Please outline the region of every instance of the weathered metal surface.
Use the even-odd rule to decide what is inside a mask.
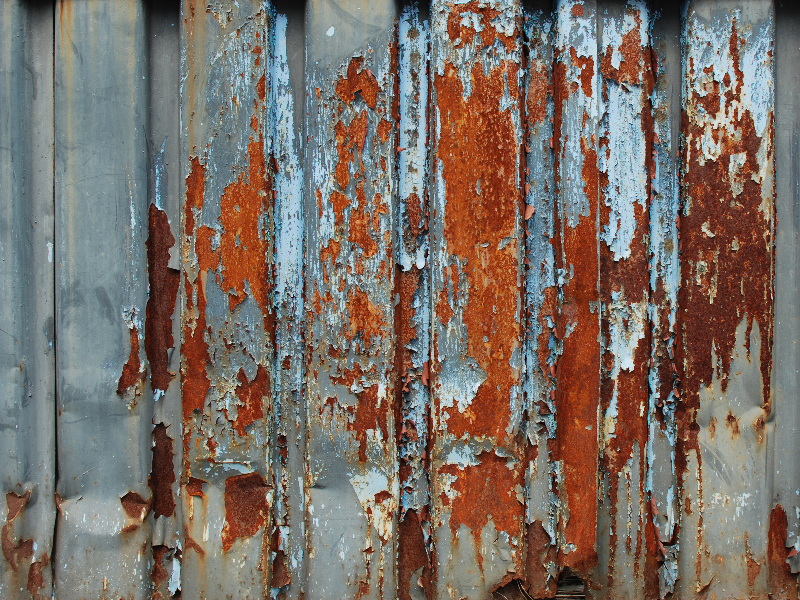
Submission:
[[[270,439],[274,382],[275,313],[274,306],[274,168],[271,131],[267,128],[274,19],[269,4],[253,1],[233,5],[199,4],[189,0],[183,3],[181,95],[182,171],[185,195],[183,216],[181,382],[182,391],[184,467],[180,483],[183,514],[181,589],[186,597],[225,598],[232,595],[257,597],[269,595],[271,523],[274,496]]]
[[[290,68],[291,34],[298,35],[297,22],[302,15],[277,15],[273,32],[274,55],[271,81],[269,127],[273,128],[273,156],[275,161],[276,267],[275,311],[277,316],[275,414],[272,437],[275,484],[274,530],[272,534],[270,562],[272,570],[271,586],[273,595],[284,594],[287,599],[302,597],[305,578],[306,551],[305,494],[302,474],[305,470],[306,418],[303,390],[304,362],[303,247],[305,217],[303,207],[303,167],[301,157],[301,131],[296,130],[297,114],[302,112],[295,104],[295,97],[292,92],[292,79],[299,77],[302,66],[295,64],[294,74]],[[295,79],[294,86],[301,87],[300,82]]]
[[[4,454],[0,594],[4,598],[542,598],[575,594],[603,598],[797,598],[800,560],[800,463],[797,459],[797,248],[800,229],[800,146],[798,142],[800,11],[769,1],[692,0],[684,6],[628,1],[435,0],[432,4],[313,0],[304,8],[287,2],[64,2],[5,3],[0,11],[0,196],[4,201],[2,336],[7,369],[0,434]]]
[[[523,142],[521,66],[522,58],[522,13],[517,1],[477,1],[465,3],[433,2],[431,9],[431,70],[432,118],[431,161],[432,332],[431,391],[432,395],[431,510],[437,567],[435,597],[483,598],[524,571],[524,446],[521,432],[523,355],[522,348],[523,259],[521,146]]]
[[[182,412],[180,380],[180,352],[181,324],[179,303],[181,231],[180,112],[180,7],[178,2],[148,7],[149,69],[149,132],[148,147],[149,191],[147,252],[149,293],[146,311],[144,346],[150,368],[147,393],[153,395],[152,463],[148,482],[152,495],[152,509],[149,515],[152,527],[150,579],[152,600],[164,600],[173,596],[180,588],[181,528],[180,476],[183,463],[183,446],[181,442]]]
[[[4,598],[50,598],[52,586],[52,547],[55,518],[55,367],[54,294],[53,129],[52,12],[24,2],[4,2],[0,8],[0,204],[2,215],[0,223],[0,352],[2,368],[0,383],[0,493],[1,542],[3,559],[0,569],[0,596]]]
[[[599,183],[599,239],[601,319],[600,489],[598,515],[598,553],[601,595],[639,598],[658,589],[654,538],[646,495],[649,388],[650,329],[648,315],[650,300],[649,288],[650,230],[649,198],[654,174],[653,149],[653,123],[649,101],[653,84],[648,11],[644,2],[631,1],[625,4],[598,3],[599,110],[600,114],[598,153]]]
[[[395,18],[393,2],[379,1],[355,16],[362,7],[358,2],[329,3],[312,0],[307,8],[306,129],[306,311],[308,443],[305,482],[309,555],[308,579],[305,592],[308,597],[384,598],[395,595],[396,522],[399,499],[398,461],[395,438],[394,225],[396,214],[392,176],[395,163],[396,129],[393,122],[395,87],[393,64],[395,48]]]
[[[600,387],[600,321],[598,201],[598,124],[599,114],[597,6],[593,0],[585,2],[564,0],[557,7],[554,55],[554,126],[555,178],[557,191],[555,256],[559,283],[559,303],[554,332],[561,345],[556,371],[555,407],[557,430],[552,459],[558,463],[558,476],[555,484],[559,500],[558,564],[587,576],[597,564],[596,532],[597,523]]]
[[[767,557],[771,501],[768,462],[768,440],[776,429],[771,390],[774,279],[773,248],[774,215],[774,11],[770,2],[752,2],[737,10],[718,2],[693,2],[688,5],[684,23],[684,41],[680,243],[681,273],[678,320],[677,364],[681,395],[676,462],[683,512],[681,522],[678,594],[703,592],[720,597],[743,597],[769,593]]]
[[[427,146],[429,122],[429,57],[430,31],[429,22],[417,5],[408,5],[399,16],[397,51],[397,93],[396,106],[399,113],[397,149],[397,194],[398,200],[395,290],[396,378],[397,433],[400,487],[397,560],[398,596],[404,599],[425,597],[433,591],[433,539],[430,520],[430,483],[429,479],[430,411],[429,375],[430,371],[430,317],[429,202]]]
[[[680,15],[665,5],[662,9],[652,9],[650,25],[653,75],[655,82],[650,100],[653,123],[652,165],[650,199],[650,353],[647,459],[648,465],[646,488],[650,505],[646,537],[648,556],[655,557],[658,568],[658,598],[664,598],[668,592],[673,592],[677,574],[677,527],[680,519],[674,458],[676,435],[675,411],[679,398],[675,357],[676,327],[680,273],[678,260],[680,91],[681,76]],[[648,575],[652,578],[655,564],[645,564]],[[655,595],[654,585],[647,588],[648,595]]]
[[[526,243],[526,260],[525,300],[526,314],[525,344],[526,376],[524,380],[527,446],[526,457],[526,548],[525,581],[528,593],[534,597],[551,597],[556,591],[558,573],[556,559],[558,504],[553,485],[558,475],[558,464],[552,460],[551,451],[556,432],[555,390],[556,386],[555,368],[561,344],[555,332],[558,297],[558,284],[555,261],[554,239],[555,233],[555,198],[553,133],[554,113],[553,90],[553,19],[551,14],[540,10],[526,16],[525,29],[528,62],[525,94],[526,162],[524,227]]]

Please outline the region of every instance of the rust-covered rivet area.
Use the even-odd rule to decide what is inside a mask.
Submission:
[[[546,600],[800,600],[800,7],[786,0],[331,0],[4,1],[0,15],[0,600]]]

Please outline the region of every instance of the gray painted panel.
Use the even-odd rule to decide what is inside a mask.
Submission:
[[[0,366],[0,457],[0,518],[3,522],[2,545],[5,560],[0,568],[0,595],[4,598],[30,598],[39,595],[50,597],[52,581],[50,564],[55,516],[55,382],[54,279],[53,135],[52,6],[5,1],[0,8],[0,208],[0,308]]]
[[[146,547],[150,529],[146,520],[152,407],[145,390],[146,363],[142,346],[147,290],[145,240],[147,236],[147,92],[146,25],[142,3],[67,2],[57,4],[55,30],[56,316],[58,383],[58,520],[55,567],[57,595],[65,600],[108,595],[130,598],[146,598],[148,571]]]

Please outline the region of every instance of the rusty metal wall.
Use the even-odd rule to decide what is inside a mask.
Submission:
[[[800,567],[800,353],[800,121],[800,8],[780,0],[692,0],[682,3],[610,0],[310,0],[306,1],[6,0],[0,8],[0,274],[2,537],[1,598],[512,599],[566,597],[645,599],[797,598]]]

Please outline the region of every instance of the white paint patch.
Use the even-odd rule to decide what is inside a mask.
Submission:
[[[52,242],[47,240],[46,244],[48,252],[48,262],[52,264],[54,259],[54,247]]]
[[[328,37],[332,37],[335,33],[335,28],[334,26],[330,26],[326,32],[326,34]]]

